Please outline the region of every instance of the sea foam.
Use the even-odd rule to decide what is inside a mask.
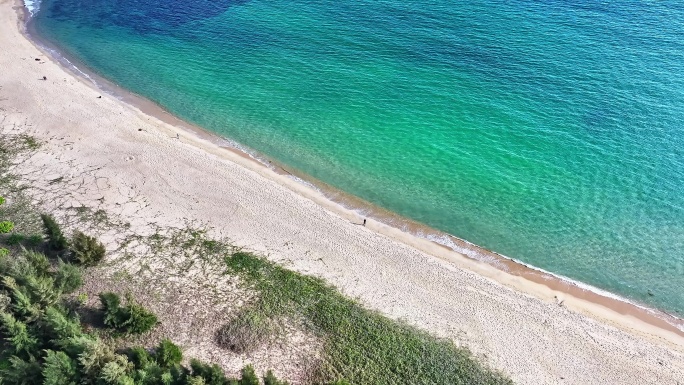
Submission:
[[[41,1],[39,0],[24,0],[24,4],[25,8],[28,10],[30,16],[34,16],[39,10]]]

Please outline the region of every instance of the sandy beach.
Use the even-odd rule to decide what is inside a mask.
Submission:
[[[676,328],[679,321],[551,279],[546,275],[507,265],[507,271],[466,257],[447,248],[371,219],[364,228],[360,214],[332,201],[320,191],[219,145],[210,139],[173,124],[173,118],[160,119],[97,88],[93,83],[68,71],[25,36],[21,7],[10,0],[2,0],[0,7],[0,107],[4,131],[25,130],[44,144],[24,167],[39,169],[45,182],[64,177],[73,188],[69,194],[46,203],[56,210],[88,205],[128,218],[133,230],[145,235],[151,224],[196,222],[205,224],[217,234],[299,272],[321,277],[367,306],[470,348],[479,358],[523,384],[684,384],[684,333]]]

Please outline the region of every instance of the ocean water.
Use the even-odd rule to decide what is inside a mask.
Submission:
[[[684,316],[684,78],[684,3],[679,1],[626,0],[613,2],[586,0],[466,0],[459,2],[428,0],[320,0],[298,1],[270,0],[43,0],[33,22],[38,34],[106,78],[156,102],[178,116],[245,145],[331,185],[400,214],[534,266],[587,283],[667,311]]]

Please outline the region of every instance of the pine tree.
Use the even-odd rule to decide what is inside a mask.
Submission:
[[[77,371],[77,367],[75,362],[63,352],[60,351],[56,352],[48,349],[43,364],[42,373],[44,380],[43,385],[74,385],[78,382]]]
[[[28,295],[18,287],[12,289],[13,305],[13,311],[23,319],[27,321],[32,321],[36,319],[40,316],[41,310],[38,304],[34,304],[31,299],[29,295]]]
[[[239,382],[239,385],[259,385],[259,380],[255,373],[254,369],[250,364],[242,369],[242,376]]]
[[[31,296],[32,302],[39,305],[43,308],[45,308],[54,304],[58,301],[62,294],[59,290],[55,288],[55,284],[53,279],[49,277],[29,277],[26,282],[26,287]]]
[[[18,320],[11,314],[5,312],[5,313],[0,314],[0,321],[2,324],[5,340],[9,344],[14,355],[30,356],[37,348],[39,340],[28,332],[26,324]]]
[[[46,214],[42,214],[41,218],[43,222],[46,238],[48,242],[48,247],[52,250],[56,252],[62,252],[66,250],[68,246],[68,243],[59,226],[55,220],[51,215]]]
[[[97,264],[105,256],[106,250],[103,244],[99,242],[96,238],[88,236],[79,231],[75,231],[72,240],[71,250],[73,254],[73,260],[74,262],[84,266],[91,266]]]
[[[38,277],[48,277],[51,265],[48,259],[44,254],[28,250],[26,250],[21,254],[30,265],[33,269],[31,274]]]
[[[266,376],[265,375],[263,379],[264,381],[264,385],[288,385],[287,381],[282,381],[278,380],[271,370],[268,370]]]
[[[155,356],[156,358],[156,362],[163,368],[169,368],[176,365],[180,364],[182,357],[182,352],[180,348],[174,344],[168,339],[163,339],[157,347]]]
[[[53,307],[51,307],[45,310],[45,314],[41,319],[43,327],[50,334],[50,339],[60,341],[69,339],[81,335],[80,321],[70,319],[61,311]]]
[[[65,263],[60,260],[58,264],[58,268],[54,275],[55,285],[63,293],[68,294],[73,292],[82,286],[83,282],[81,272],[76,266]]]
[[[42,383],[41,366],[34,357],[30,357],[27,361],[15,356],[9,357],[9,367],[2,371],[1,379],[3,380],[2,385],[29,385]]]

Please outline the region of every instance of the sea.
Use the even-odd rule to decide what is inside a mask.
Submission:
[[[264,155],[304,175],[431,228],[440,230],[534,267],[613,293],[637,303],[684,317],[684,2],[672,0],[460,0],[304,0],[31,0],[32,30],[65,56],[121,87],[152,101],[178,117]]]

